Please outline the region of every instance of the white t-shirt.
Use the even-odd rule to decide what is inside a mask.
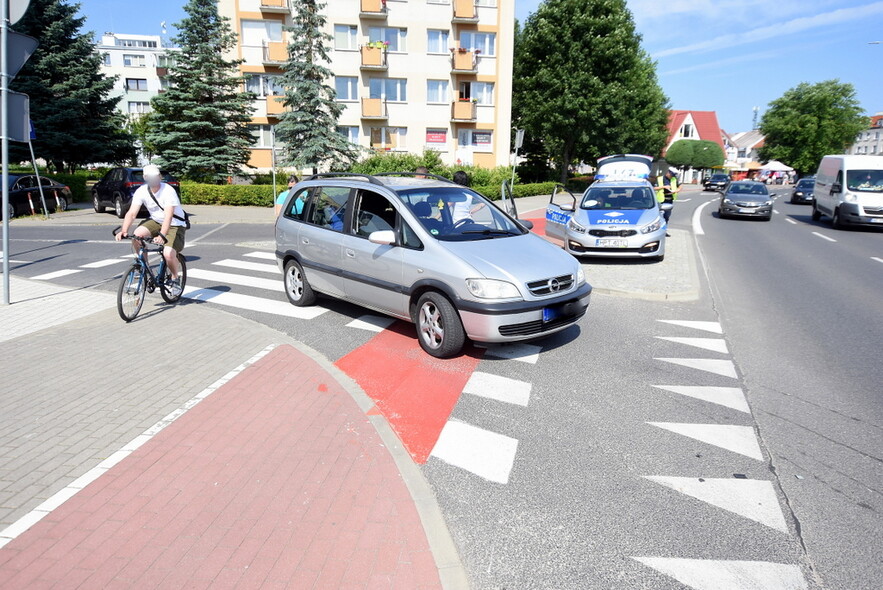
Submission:
[[[185,222],[181,220],[185,218],[184,212],[180,205],[180,201],[175,189],[165,183],[161,183],[159,188],[153,192],[160,205],[159,207],[152,197],[151,197],[147,183],[142,185],[134,192],[133,201],[138,206],[143,205],[147,210],[151,219],[161,224],[166,220],[164,210],[166,206],[175,205],[174,215],[182,219],[173,218],[171,226],[186,226]]]
[[[462,200],[453,201],[453,206],[451,214],[452,216],[452,223],[456,224],[458,222],[462,220],[471,219],[471,211],[473,204],[473,198],[469,195],[464,195]]]

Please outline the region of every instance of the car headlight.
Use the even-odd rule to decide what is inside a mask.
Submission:
[[[568,222],[568,228],[572,231],[583,234],[586,232],[586,228],[577,222],[572,218]]]
[[[803,197],[804,195],[804,193],[799,191],[797,192],[795,192],[794,195],[798,197]]]
[[[768,200],[763,204],[766,206],[772,206],[773,204],[773,200]]]
[[[729,205],[733,204],[733,202],[731,199],[725,198],[724,197],[723,202],[724,204],[728,204]]]
[[[583,265],[579,265],[576,277],[577,281],[577,285],[581,285],[586,282],[586,279],[584,270],[582,266]]]
[[[652,233],[658,230],[662,227],[663,222],[662,218],[657,218],[655,221],[645,226],[640,229],[641,233],[646,234]]]
[[[844,192],[844,202],[849,203],[856,203],[857,199],[855,195],[851,193],[846,192],[845,194]]]
[[[505,281],[490,279],[467,279],[466,282],[467,287],[474,297],[485,299],[503,299],[520,298],[521,296],[517,288],[511,283]]]

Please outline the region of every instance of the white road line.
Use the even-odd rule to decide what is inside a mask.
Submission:
[[[110,259],[101,260],[82,265],[78,268],[87,269],[94,269],[101,268],[113,265],[118,264],[127,260],[131,260],[131,257],[124,258],[120,258]]]
[[[646,422],[648,424],[709,444],[761,461],[764,459],[753,428],[748,426],[742,426],[711,424],[697,424],[654,422]]]
[[[281,279],[270,279],[230,273],[219,272],[198,268],[190,268],[188,272],[187,278],[200,280],[211,281],[221,285],[231,284],[257,288],[277,292],[284,292],[284,285]]]
[[[431,456],[468,471],[490,481],[502,484],[507,484],[513,466],[519,440],[454,420],[449,420],[444,427],[432,451]]]
[[[514,360],[531,364],[536,364],[539,359],[539,353],[542,351],[542,347],[534,345],[521,343],[492,345],[479,343],[475,346],[487,349],[487,354],[492,357]]]
[[[82,272],[81,270],[75,269],[65,269],[31,277],[31,279],[36,280],[51,280],[62,277]]]
[[[786,221],[791,224],[795,224],[796,226],[797,222],[796,221],[790,218],[786,218]]]
[[[387,316],[369,315],[360,316],[359,318],[353,320],[345,325],[348,327],[375,332],[381,332],[395,322],[395,319]]]
[[[818,232],[812,232],[813,236],[814,235],[830,242],[837,242],[837,240],[829,237]]]
[[[226,374],[189,400],[185,404],[168,415],[104,460],[95,467],[69,484],[58,492],[0,532],[0,548],[6,545],[98,478],[184,414],[248,367],[265,356],[277,346],[271,345],[258,353],[236,368]]]
[[[194,245],[203,239],[227,227],[230,223],[226,223],[213,229],[202,235],[188,242],[188,245]]]
[[[707,338],[692,338],[670,337],[664,337],[658,336],[655,338],[682,344],[683,344],[721,353],[727,354],[729,352],[725,339]]]
[[[714,478],[703,478],[644,476],[649,480],[717,507],[739,515],[784,533],[788,531],[787,526],[772,483],[766,480]]]
[[[692,218],[692,222],[693,230],[695,235],[699,236],[706,235],[702,228],[701,221],[700,217],[702,213],[702,211],[706,206],[715,201],[713,200],[705,203],[701,205],[695,210]]]
[[[491,374],[476,371],[472,375],[464,388],[462,392],[494,400],[526,407],[528,405],[532,387],[531,383]]]
[[[636,560],[696,590],[807,590],[807,585],[798,565],[756,561],[736,561],[651,557],[632,557]]]
[[[657,320],[660,322],[678,326],[701,330],[719,334],[723,334],[722,328],[719,322],[701,321],[664,320]]]
[[[739,411],[746,413],[750,413],[750,409],[741,388],[735,387],[691,386],[676,386],[654,385],[652,387],[683,395],[708,402],[718,404]]]
[[[277,274],[281,274],[281,272],[277,265],[258,263],[230,259],[226,259],[212,263],[215,265],[243,270],[247,270]]]
[[[780,214],[780,212],[779,211],[774,209],[773,212],[775,214]]]
[[[261,259],[265,260],[276,261],[277,258],[274,252],[257,251],[253,252],[247,253],[242,256]]]
[[[296,307],[285,301],[274,300],[213,289],[201,289],[188,286],[184,291],[183,297],[195,301],[206,301],[230,307],[282,316],[309,320],[326,313],[327,309],[319,307]]]
[[[678,199],[677,201],[678,203],[682,203],[691,201],[691,199],[689,198],[685,199]]]
[[[730,360],[691,358],[654,358],[657,360],[712,373],[719,375],[736,379],[738,376],[736,372],[734,363]]]
[[[871,257],[871,259],[881,263],[883,263],[883,258],[875,257]]]

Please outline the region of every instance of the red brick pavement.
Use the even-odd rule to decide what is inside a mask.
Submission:
[[[215,392],[48,516],[0,550],[0,587],[5,589],[70,588],[440,588],[439,574],[413,501],[388,450],[349,394],[318,364],[292,346],[280,346]]]

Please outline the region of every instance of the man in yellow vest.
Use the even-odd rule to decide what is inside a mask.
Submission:
[[[656,196],[659,203],[667,202],[672,203],[677,199],[677,195],[680,190],[676,176],[677,170],[673,168],[669,168],[664,175],[657,176],[657,187]],[[663,213],[664,218],[667,224],[671,214],[670,210]]]

